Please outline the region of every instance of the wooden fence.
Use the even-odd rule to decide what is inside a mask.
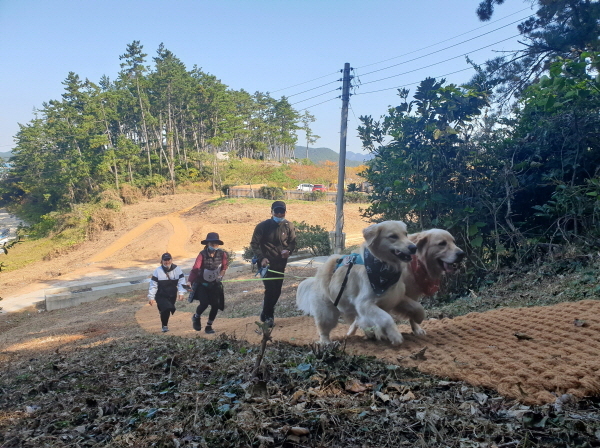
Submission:
[[[319,199],[334,202],[336,201],[337,196],[337,192],[325,192],[325,197],[321,199],[320,195],[313,194],[309,192],[305,192],[294,190],[284,190],[284,199],[290,200],[294,199],[299,200],[303,200],[314,201]],[[231,198],[264,198],[260,194],[259,189],[251,188],[230,187],[227,196]]]

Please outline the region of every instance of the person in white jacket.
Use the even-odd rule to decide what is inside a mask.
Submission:
[[[169,332],[168,325],[169,317],[176,311],[175,302],[178,295],[182,301],[185,293],[184,285],[186,285],[185,277],[180,267],[179,267],[172,262],[172,257],[170,253],[164,253],[161,257],[161,266],[155,269],[152,275],[149,288],[148,297],[149,305],[156,303],[160,316],[162,327],[162,332]]]

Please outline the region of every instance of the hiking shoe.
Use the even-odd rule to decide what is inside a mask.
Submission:
[[[202,327],[201,326],[201,320],[199,315],[198,317],[195,313],[192,317],[192,319],[193,329],[196,331],[200,331]]]
[[[211,325],[207,325],[205,328],[205,333],[208,334],[214,334],[215,332],[212,328],[212,326]]]
[[[169,331],[169,330],[168,326],[163,326],[162,328],[162,332],[164,333]]]
[[[271,317],[270,317],[265,320],[265,324],[270,328],[273,328],[275,324],[274,323],[274,319]]]

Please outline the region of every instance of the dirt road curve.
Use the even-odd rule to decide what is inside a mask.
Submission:
[[[161,253],[170,252],[174,257],[176,263],[186,267],[190,266],[201,247],[200,243],[210,231],[217,231],[225,244],[224,249],[238,252],[248,245],[255,225],[270,216],[270,201],[258,199],[215,201],[219,197],[206,194],[190,194],[159,197],[123,207],[120,223],[116,230],[102,233],[96,240],[87,241],[67,252],[54,254],[46,260],[37,262],[19,270],[0,274],[0,289],[5,299],[39,291],[69,281],[103,279],[111,276],[138,275],[152,269],[158,263]],[[295,221],[304,221],[312,225],[320,225],[329,230],[333,230],[335,225],[335,204],[327,202],[288,201],[288,219]],[[364,205],[348,204],[345,210],[345,228],[348,244],[357,244],[361,238],[361,231],[367,224],[360,215],[359,208]],[[25,250],[24,245],[13,250]]]

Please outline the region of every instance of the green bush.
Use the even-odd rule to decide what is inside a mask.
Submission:
[[[332,251],[329,242],[329,233],[322,227],[318,225],[311,226],[303,221],[299,223],[294,221],[294,225],[296,229],[296,236],[297,250],[307,249],[315,256],[330,255]]]
[[[251,247],[249,246],[244,246],[243,248],[242,259],[248,262],[251,262],[253,257],[254,257],[254,253]]]
[[[262,198],[272,200],[284,199],[285,195],[283,189],[279,187],[274,187],[262,186],[259,190],[259,196]]]
[[[349,192],[344,195],[344,202],[353,203],[364,203],[368,202],[368,197],[365,193],[357,192]]]
[[[327,196],[326,192],[320,191],[311,191],[313,192],[308,192],[303,194],[303,199],[305,200],[312,201],[325,200]]]

